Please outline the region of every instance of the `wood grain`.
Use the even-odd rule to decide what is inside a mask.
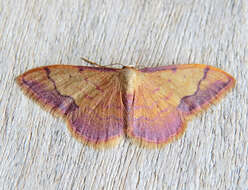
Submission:
[[[248,105],[248,92],[247,88],[248,70],[248,20],[248,5],[246,0],[203,0],[197,1],[189,0],[185,1],[181,0],[167,1],[157,0],[153,1],[137,0],[126,1],[116,0],[103,1],[91,0],[47,0],[41,1],[31,0],[21,1],[8,0],[0,2],[0,134],[0,189],[173,189],[248,189],[248,129],[247,125]],[[81,61],[79,57],[85,57],[104,66],[113,63],[120,63],[124,65],[137,65],[138,67],[164,65],[175,63],[197,63],[215,66],[233,75],[237,81],[236,88],[223,100],[216,106],[212,106],[206,113],[189,123],[187,131],[181,139],[160,150],[151,150],[138,147],[127,140],[122,141],[116,148],[102,151],[97,151],[81,144],[71,137],[63,121],[55,118],[25,97],[14,82],[15,77],[29,69],[45,65],[58,64],[87,65]]]

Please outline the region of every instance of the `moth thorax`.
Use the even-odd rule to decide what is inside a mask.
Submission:
[[[128,94],[132,94],[134,90],[135,82],[136,84],[136,79],[137,71],[135,69],[128,67],[126,68],[124,68],[121,73],[122,76],[121,77],[123,81],[123,85],[124,85],[123,87]]]

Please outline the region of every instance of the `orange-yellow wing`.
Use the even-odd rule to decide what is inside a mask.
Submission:
[[[153,68],[147,68],[137,71],[137,77],[133,96],[132,94],[128,96],[129,100],[128,108],[129,112],[128,129],[128,135],[143,145],[159,147],[182,135],[185,129],[187,120],[199,112],[205,109],[214,102],[219,99],[235,85],[235,79],[230,75],[219,69],[209,66],[197,64],[191,64],[189,65],[175,65]]]
[[[123,121],[123,107],[121,85],[119,79],[119,69],[101,68],[78,66],[52,65],[54,66],[46,66],[30,70],[19,76],[16,80],[24,92],[31,98],[42,106],[42,107],[58,116],[62,116],[67,122],[68,128],[78,140],[96,147],[102,146],[111,145],[123,135],[124,122]]]

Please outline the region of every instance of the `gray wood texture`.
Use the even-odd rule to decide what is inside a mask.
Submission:
[[[247,86],[248,70],[248,0],[156,0],[152,1],[138,0],[99,0],[1,0],[0,5],[0,148],[0,189],[145,189],[167,189],[171,190],[186,189],[248,189],[248,128],[247,124],[248,94]],[[152,150],[138,147],[126,139],[114,148],[100,151],[83,145],[72,137],[61,119],[55,118],[43,110],[24,95],[14,81],[15,77],[29,69],[43,65],[60,64],[85,65],[79,57],[85,57],[100,64],[120,63],[124,65],[133,65],[137,63],[139,67],[147,66],[168,65],[174,63],[195,63],[206,64],[218,67],[233,75],[237,81],[236,87],[218,104],[211,107],[208,111],[189,122],[186,132],[182,138],[159,150]]]

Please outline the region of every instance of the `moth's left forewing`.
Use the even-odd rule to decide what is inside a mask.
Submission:
[[[198,64],[190,64],[186,65],[178,65],[163,67],[154,72],[147,72],[145,73],[155,85],[160,86],[160,95],[168,93],[171,95],[166,100],[176,106],[181,111],[186,115],[193,114],[206,108],[213,103],[221,99],[228,92],[235,86],[235,79],[229,74],[217,68],[211,66]]]
[[[196,90],[191,94],[186,95],[182,97],[181,98],[180,103],[177,107],[184,115],[190,118],[196,114],[203,111],[208,108],[212,104],[217,102],[229,92],[235,85],[235,79],[229,74],[217,68],[211,66],[201,65],[197,65],[199,64],[195,65],[192,65],[188,66],[189,68],[186,67],[184,70],[195,70],[195,71],[203,73],[203,75],[198,82],[194,83],[198,85],[196,85]],[[193,84],[190,80],[189,83],[193,85]]]

